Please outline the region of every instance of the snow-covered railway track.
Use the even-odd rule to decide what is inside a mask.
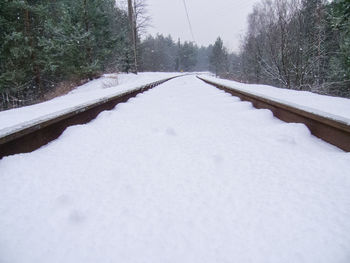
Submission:
[[[0,158],[13,154],[30,152],[36,149],[59,137],[66,128],[73,125],[86,123],[95,118],[100,112],[114,108],[116,104],[124,102],[140,93],[172,79],[171,77],[163,80],[158,81],[139,87],[134,90],[117,95],[112,97],[100,99],[92,103],[81,105],[72,110],[65,111],[55,116],[35,122],[33,122],[4,134],[0,134]],[[348,152],[350,151],[350,128],[349,124],[313,113],[306,110],[252,94],[208,80],[201,77],[197,77],[203,81],[235,96],[243,100],[252,102],[254,107],[262,109],[268,109],[272,111],[275,117],[287,122],[302,123],[308,127],[312,134]]]
[[[203,82],[191,75],[170,81],[117,105],[113,110],[103,112],[94,120],[84,125],[69,127],[57,140],[31,153],[13,155],[0,160],[0,262],[36,263],[41,262],[93,263],[121,262],[125,263],[148,262],[156,263],[201,262],[240,262],[263,263],[280,262],[341,263],[349,262],[350,240],[350,155],[311,135],[304,124],[286,123],[275,118],[269,110],[255,109],[251,104]]]
[[[338,147],[347,152],[350,152],[350,125],[344,122],[316,114],[300,108],[289,105],[267,98],[262,97],[230,87],[202,78],[198,76],[199,79],[239,98],[244,101],[248,101],[252,103],[255,108],[262,109],[267,109],[271,110],[274,116],[286,122],[293,123],[303,123],[308,127],[312,134],[325,141]]]
[[[279,262],[348,263],[350,256],[350,155],[311,135],[304,124],[286,123],[275,118],[269,110],[255,109],[251,104],[203,82],[192,75],[167,82],[118,105],[110,111],[103,112],[94,120],[84,125],[70,127],[56,140],[34,152],[6,157],[0,160],[0,262],[35,263],[39,262],[96,263],[118,262],[129,263],[149,262],[156,263],[193,263],[232,262],[275,263]]]
[[[0,134],[0,159],[6,156],[21,153],[31,152],[52,141],[59,137],[67,127],[74,125],[87,123],[96,117],[100,112],[112,109],[119,103],[125,102],[138,94],[150,89],[176,77],[172,77],[150,83],[120,94],[96,100],[96,101],[75,107],[75,108],[60,112],[52,116],[22,125],[15,129],[11,129],[7,132]]]

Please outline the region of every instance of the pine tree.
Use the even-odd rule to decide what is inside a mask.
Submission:
[[[218,37],[213,47],[212,53],[210,57],[210,63],[214,70],[216,75],[218,75],[223,72],[226,71],[227,67],[227,57],[228,55],[226,49],[223,44],[223,42],[220,37]]]
[[[197,47],[191,42],[189,42],[185,41],[184,44],[180,45],[179,51],[178,53],[179,61],[179,65],[182,71],[184,71],[188,72],[192,70],[193,70],[197,63]]]
[[[0,2],[0,109],[33,102],[40,98],[44,93],[55,87],[60,81],[89,78],[93,78],[102,72],[109,71],[127,71],[130,64],[130,44],[128,38],[128,24],[126,12],[116,7],[114,0],[79,0],[75,1],[65,0],[5,0]]]
[[[350,2],[346,0],[335,0],[332,6],[333,24],[335,30],[338,30],[340,39],[339,40],[339,54],[334,58],[333,63],[339,65],[338,70],[340,69],[339,79],[344,80],[350,80]]]
[[[31,86],[32,92],[40,95],[42,90],[42,70],[44,61],[42,60],[41,53],[42,47],[39,45],[42,39],[43,27],[42,18],[46,15],[44,7],[40,1],[35,2],[29,1],[23,1],[15,0],[13,1],[6,1],[1,3],[0,19],[2,31],[0,36],[1,40],[0,53],[1,60],[0,73],[0,91],[4,93],[8,96],[11,93],[19,92],[24,88]]]

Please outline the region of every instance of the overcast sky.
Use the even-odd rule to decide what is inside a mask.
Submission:
[[[254,4],[260,0],[186,0],[188,10],[193,30],[195,40],[198,45],[206,45],[213,44],[218,36],[221,36],[226,46],[232,51],[238,51],[240,40],[246,29],[247,23],[247,16],[252,10]],[[148,32],[153,35],[157,33],[161,33],[166,35],[170,34],[175,40],[179,37],[182,41],[187,40],[193,40],[191,35],[186,16],[183,0],[146,0],[148,4],[148,12],[152,19]]]

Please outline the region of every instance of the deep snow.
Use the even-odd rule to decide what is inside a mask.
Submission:
[[[272,86],[257,84],[246,84],[234,81],[217,78],[210,76],[202,75],[201,77],[229,87],[270,99],[310,112],[329,118],[337,120],[350,125],[350,99],[317,94],[306,91],[301,91],[278,88]]]
[[[303,124],[286,124],[274,118],[269,110],[255,110],[249,102],[244,102],[200,81],[192,75],[170,81],[117,106],[114,110],[101,113],[95,120],[87,124],[68,128],[60,138],[32,153],[17,155],[0,159],[0,263],[65,262],[69,263],[124,262],[177,262],[270,262],[346,263],[350,261],[350,155],[312,136]]]
[[[53,117],[76,107],[87,104],[102,98],[110,96],[114,96],[121,93],[132,90],[146,84],[179,75],[181,73],[167,73],[155,72],[157,73],[147,72],[149,73],[129,74],[106,74],[99,78],[78,87],[69,93],[51,100],[41,103],[24,107],[2,111],[0,113],[0,136],[8,132],[9,131],[19,129],[31,123],[37,122],[41,120]]]

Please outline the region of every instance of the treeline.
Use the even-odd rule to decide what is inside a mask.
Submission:
[[[130,34],[135,34],[137,41],[138,67],[139,71],[211,71],[221,76],[245,82],[269,84],[290,89],[307,90],[327,94],[350,97],[350,2],[346,0],[335,0],[331,2],[324,0],[265,0],[256,5],[248,20],[249,25],[239,53],[231,53],[224,47],[222,39],[218,38],[214,44],[207,47],[199,47],[192,42],[175,41],[169,36],[158,35],[154,37],[150,36],[141,41],[140,35],[144,30],[149,19],[145,11],[145,0],[133,0],[136,30],[131,33],[126,9],[117,7],[115,0],[1,0],[0,5],[0,109],[30,104],[39,101],[48,93],[65,84],[76,85],[79,81],[91,79],[105,72],[127,72],[135,70],[133,55],[133,46],[130,40]]]
[[[101,72],[114,71],[129,71],[132,65],[132,51],[128,36],[129,32],[128,17],[126,11],[119,9],[116,5],[115,0],[58,0],[54,1],[48,0],[1,0],[0,5],[0,97],[1,102],[0,109],[18,105],[25,105],[33,101],[37,100],[50,90],[54,89],[61,81],[77,81],[83,79],[92,79]]]
[[[196,71],[197,72],[210,71],[219,75],[223,76],[227,73],[239,72],[237,61],[239,56],[234,53],[229,52],[223,43],[222,39],[218,37],[215,43],[206,47],[204,46],[199,47],[192,42],[186,41],[182,43],[179,39],[176,43],[171,36],[165,37],[159,33],[156,37],[148,36],[141,44],[139,49],[140,59],[140,70],[145,71],[166,71],[170,72],[175,71],[192,72]]]
[[[182,71],[186,72],[191,71],[208,71],[210,66],[209,63],[209,59],[213,46],[205,47],[199,47],[192,42],[185,41],[183,44],[179,39],[176,43],[170,35],[166,37],[158,34],[156,37],[149,36],[142,42],[139,50],[140,56],[140,69],[143,71],[166,71],[170,72],[175,71]]]
[[[149,20],[146,10],[145,0],[133,0],[133,11],[136,30],[132,32],[129,24],[127,8],[119,8],[114,0],[1,0],[0,6],[0,110],[35,103],[44,99],[53,92],[61,93],[81,83],[107,72],[127,72],[136,70],[134,60],[134,52],[130,36],[134,34],[137,41],[138,71],[209,71],[209,58],[212,47],[199,47],[191,42],[175,42],[170,36],[166,37],[159,35],[154,37],[150,36],[142,41],[140,35],[144,32]]]
[[[350,0],[336,0],[331,2],[324,0],[266,0],[255,6],[254,10],[249,16],[249,28],[242,44],[241,52],[235,59],[236,71],[230,73],[232,77],[245,82],[270,84],[290,89],[305,90],[326,94],[350,97]]]

